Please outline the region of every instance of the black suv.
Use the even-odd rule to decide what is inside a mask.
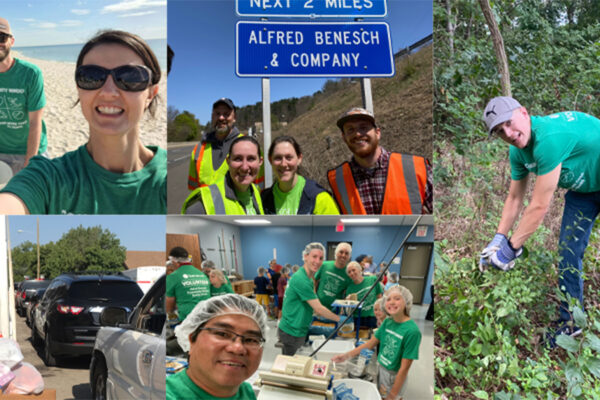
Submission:
[[[38,345],[43,338],[44,348],[43,354],[45,364],[49,366],[56,365],[58,357],[67,356],[90,355],[93,349],[97,331],[101,328],[100,314],[105,307],[122,307],[129,311],[134,308],[143,295],[142,291],[135,281],[123,276],[103,275],[104,274],[86,275],[64,274],[55,278],[47,289],[39,304],[35,309],[31,326],[33,343]]]

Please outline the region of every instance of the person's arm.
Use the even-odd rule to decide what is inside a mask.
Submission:
[[[537,177],[534,187],[530,203],[525,210],[522,218],[510,239],[511,245],[516,249],[520,248],[528,238],[532,235],[542,222],[548,210],[555,191],[556,191],[560,177],[561,169],[562,164],[559,164],[555,169],[548,173]]]
[[[401,364],[392,386],[385,400],[391,400],[395,399],[405,382],[409,370],[412,364],[413,360],[411,359],[403,359],[401,360]]]
[[[505,201],[501,219],[498,227],[497,232],[507,236],[515,223],[521,209],[525,195],[528,181],[527,176],[526,178],[516,181],[511,179],[511,182],[508,195]]]
[[[173,313],[175,309],[176,302],[176,298],[174,297],[166,297],[166,312],[169,313]]]
[[[24,167],[28,165],[30,158],[38,154],[41,137],[42,129],[42,124],[43,108],[38,110],[29,112],[29,130],[27,142],[27,148],[25,156]]]
[[[6,192],[4,193],[0,193],[0,214],[5,215],[22,215],[29,214],[29,210],[21,198],[12,193]]]
[[[345,353],[334,356],[331,360],[334,362],[343,362],[360,354],[360,351],[364,349],[373,349],[380,341],[373,335],[368,341],[357,347]]]
[[[338,322],[340,321],[340,316],[337,315],[331,311],[321,304],[318,298],[314,298],[316,299],[308,300],[307,302],[313,309],[317,314],[325,318]]]

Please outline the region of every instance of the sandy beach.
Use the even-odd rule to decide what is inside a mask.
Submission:
[[[75,67],[74,63],[51,61],[30,58],[13,51],[15,57],[28,61],[36,65],[43,71],[46,105],[44,112],[44,120],[46,124],[48,143],[48,153],[51,158],[58,157],[68,151],[74,150],[87,141],[89,129],[79,105],[73,106],[77,100],[77,89],[74,79]],[[158,106],[154,117],[147,113],[141,125],[141,142],[146,145],[158,145],[166,149],[167,94],[166,71],[163,72],[159,87],[159,93]]]

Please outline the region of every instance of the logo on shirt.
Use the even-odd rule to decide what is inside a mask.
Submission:
[[[530,171],[535,169],[537,167],[537,163],[535,162],[533,163],[525,163],[524,165],[526,169]]]

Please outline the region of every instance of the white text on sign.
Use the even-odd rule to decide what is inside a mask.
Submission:
[[[371,0],[325,0],[325,9],[355,9],[360,10],[364,8],[367,9],[374,7]],[[299,0],[249,0],[250,4],[250,8],[255,8],[262,10],[274,8],[275,9],[279,8],[284,9],[290,9],[292,1],[296,2]],[[300,0],[304,2],[303,7],[305,9],[312,9],[315,7],[315,3],[322,3],[324,0]]]
[[[379,44],[379,31],[365,31],[360,32],[358,31],[351,32],[347,31],[318,31],[314,32],[314,45],[366,45]],[[304,34],[300,31],[281,31],[271,30],[267,31],[257,30],[251,30],[248,42],[250,44],[260,44],[269,45],[273,44],[282,45],[300,45],[304,43]]]

